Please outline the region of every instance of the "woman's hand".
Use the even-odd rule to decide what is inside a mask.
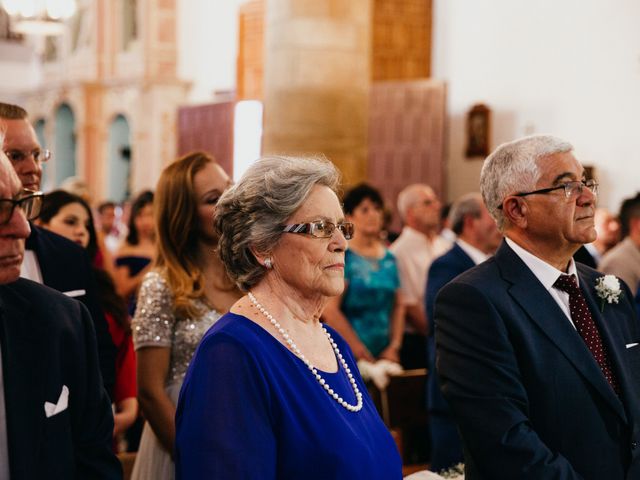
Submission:
[[[378,358],[380,359],[384,359],[400,364],[400,355],[399,351],[400,351],[399,347],[389,345],[381,352]]]
[[[366,360],[371,362],[375,362],[375,358],[373,356],[363,343],[358,340],[352,340],[352,346],[351,344],[352,351],[357,361],[358,360]]]

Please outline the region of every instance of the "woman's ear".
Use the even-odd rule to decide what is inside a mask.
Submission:
[[[503,202],[502,207],[505,216],[508,220],[510,224],[519,228],[524,229],[527,225],[528,207],[526,201],[518,197],[512,196],[506,198]]]
[[[255,247],[250,247],[250,250],[257,262],[261,265],[266,269],[272,268],[273,264],[272,259],[270,253],[264,252],[258,252]]]

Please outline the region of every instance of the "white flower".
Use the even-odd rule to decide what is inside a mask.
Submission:
[[[613,303],[618,303],[622,292],[619,279],[613,275],[605,275],[597,279],[595,288],[598,296],[601,300],[603,309],[605,301],[610,304]]]

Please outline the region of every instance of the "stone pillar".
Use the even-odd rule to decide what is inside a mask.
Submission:
[[[263,153],[304,154],[323,153],[342,171],[346,184],[366,180],[367,141],[371,46],[371,0],[267,0],[265,24],[264,128]]]

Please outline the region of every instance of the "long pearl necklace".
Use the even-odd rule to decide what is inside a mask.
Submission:
[[[291,338],[289,334],[269,312],[260,304],[252,293],[248,291],[248,296],[251,302],[270,322],[281,335],[292,352],[302,360],[318,382],[330,396],[346,409],[352,412],[357,412],[361,410],[363,405],[362,394],[359,390],[354,377],[347,364],[337,345],[332,338],[330,334],[322,324],[321,327],[328,339],[336,356],[345,372],[354,391],[357,401],[356,405],[348,404],[338,393],[333,390],[319,372],[302,353]]]

